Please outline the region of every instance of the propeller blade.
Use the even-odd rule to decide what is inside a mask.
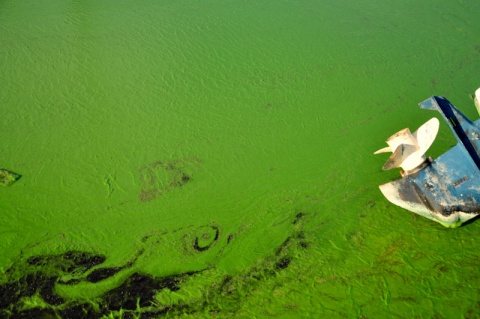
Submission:
[[[392,152],[391,148],[389,147],[390,146],[386,147],[376,151],[375,153],[374,151],[374,154],[378,154],[388,152]]]
[[[475,97],[474,99],[475,105],[480,114],[480,88],[478,88],[475,92]]]
[[[389,170],[393,168],[401,167],[403,163],[407,160],[408,157],[417,151],[417,150],[416,146],[408,144],[402,144],[397,147],[397,148],[389,158],[385,164],[383,165],[382,170]]]
[[[394,150],[389,158],[382,168],[384,170],[389,170],[393,168],[401,167],[406,171],[410,171],[421,165],[426,160],[425,155],[426,152],[433,143],[439,131],[439,120],[434,117],[429,120],[422,125],[413,133],[407,128],[396,133],[389,138],[386,141],[389,146],[375,152],[374,154],[382,153]]]
[[[440,124],[437,118],[433,117],[428,121],[418,128],[418,130],[413,133],[414,138],[416,139],[419,147],[419,152],[423,156],[433,143],[438,133]]]

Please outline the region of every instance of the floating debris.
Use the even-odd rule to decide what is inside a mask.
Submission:
[[[14,183],[19,179],[20,179],[21,175],[18,174],[8,170],[2,169],[0,169],[0,185],[6,187],[10,186]]]

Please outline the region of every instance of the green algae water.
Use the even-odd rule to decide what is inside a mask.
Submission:
[[[408,126],[414,130],[435,114],[419,109],[416,104],[433,95],[444,95],[472,120],[479,118],[470,96],[480,84],[480,2],[472,0],[424,1],[260,1],[124,0],[118,1],[0,0],[0,168],[22,175],[10,187],[0,187],[0,318],[441,318],[475,318],[480,315],[478,220],[453,230],[392,205],[382,195],[377,186],[399,177],[398,172],[380,170],[387,157],[373,154],[392,133]],[[429,154],[436,158],[456,142],[443,122]]]

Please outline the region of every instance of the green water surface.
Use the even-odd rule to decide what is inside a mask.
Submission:
[[[479,221],[452,230],[388,203],[377,186],[399,177],[397,171],[381,172],[386,156],[373,154],[392,133],[409,126],[413,131],[436,113],[419,109],[416,104],[433,95],[444,95],[474,121],[478,116],[470,96],[480,84],[480,3],[476,0],[327,1],[187,0],[18,1],[0,0],[0,167],[23,175],[14,185],[0,189],[0,283],[17,281],[30,271],[55,272],[55,266],[48,262],[33,269],[27,262],[33,256],[56,256],[72,250],[106,256],[104,263],[84,272],[56,274],[54,293],[67,301],[53,306],[37,293],[16,302],[17,311],[41,308],[53,310],[58,318],[65,308],[86,303],[98,310],[105,295],[136,272],[159,278],[188,273],[176,289],[157,289],[154,301],[147,307],[107,309],[101,314],[109,318],[147,317],[146,311],[170,318],[477,318],[480,312],[479,252],[476,241],[480,231]],[[429,154],[437,157],[456,143],[444,122]],[[102,267],[125,267],[116,274],[94,284],[84,280],[89,273]],[[8,318],[14,311],[11,304],[0,313]],[[63,284],[69,277],[79,281],[74,284]]]

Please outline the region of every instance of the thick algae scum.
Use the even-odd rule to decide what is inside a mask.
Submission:
[[[406,127],[415,128],[436,114],[418,108],[416,104],[432,95],[445,95],[472,120],[478,118],[470,95],[480,84],[480,3],[476,1],[322,1],[29,1],[0,1],[0,168],[23,176],[12,185],[0,188],[0,318],[269,318],[373,318],[396,317],[475,318],[480,312],[478,251],[479,221],[452,230],[391,205],[380,193],[377,186],[398,177],[398,172],[381,172],[386,157],[372,155],[390,134]],[[429,155],[436,157],[456,143],[443,123]]]

